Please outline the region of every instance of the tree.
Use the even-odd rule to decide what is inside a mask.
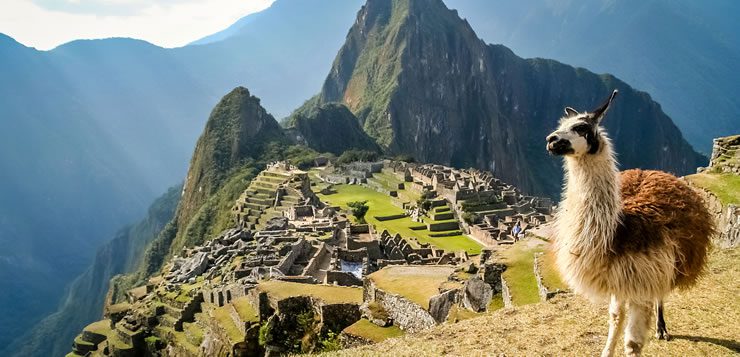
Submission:
[[[359,223],[365,223],[365,216],[369,209],[369,207],[366,200],[364,201],[355,201],[346,203],[351,210],[353,215]]]

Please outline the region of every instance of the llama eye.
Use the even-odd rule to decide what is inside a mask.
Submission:
[[[590,130],[590,126],[587,124],[580,124],[573,127],[572,130],[580,134],[582,134],[587,132]]]

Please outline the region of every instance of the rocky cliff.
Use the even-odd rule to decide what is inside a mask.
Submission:
[[[565,105],[582,110],[591,109],[615,88],[623,94],[605,122],[614,139],[622,167],[658,168],[684,175],[707,160],[694,151],[671,120],[646,93],[637,91],[611,75],[599,75],[550,60],[520,58],[503,45],[488,45],[478,38],[467,22],[459,18],[456,11],[447,9],[441,0],[370,0],[360,11],[343,47],[339,52],[319,96],[318,103],[342,102],[361,120],[366,132],[390,153],[410,154],[420,160],[462,167],[471,166],[492,170],[498,176],[521,187],[526,191],[556,195],[560,188],[560,163],[548,157],[543,147],[544,137],[554,127]]]

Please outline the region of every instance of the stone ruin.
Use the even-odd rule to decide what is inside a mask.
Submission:
[[[517,188],[496,178],[490,172],[473,169],[456,169],[440,165],[407,163],[403,162],[388,162],[386,166],[409,183],[406,187],[432,197],[438,197],[450,203],[454,211],[453,216],[464,217],[466,213],[478,218],[472,222],[462,222],[462,229],[476,239],[486,245],[511,244],[516,240],[512,230],[518,221],[524,235],[527,230],[553,220],[553,202],[548,198],[523,195]],[[409,213],[419,219],[418,207],[408,207]]]

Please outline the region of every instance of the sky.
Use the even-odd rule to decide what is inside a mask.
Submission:
[[[222,30],[246,15],[263,10],[275,0],[0,0],[0,33],[10,36],[24,45],[42,50],[48,50],[67,42],[78,39],[92,39],[116,37],[128,37],[145,40],[161,47],[178,47]]]

